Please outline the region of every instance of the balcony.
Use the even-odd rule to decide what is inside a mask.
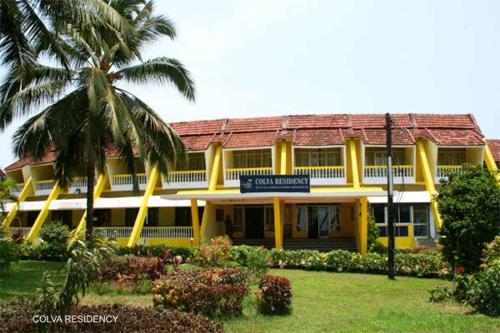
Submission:
[[[105,238],[117,238],[115,239],[122,238],[130,238],[131,232],[132,234],[133,227],[97,227],[96,226],[95,231],[99,233],[99,235]]]
[[[35,184],[35,194],[38,195],[49,195],[51,192],[55,184],[55,181],[53,180],[45,180],[41,181],[36,181]]]
[[[439,183],[441,179],[442,179],[446,180],[449,173],[457,173],[462,171],[462,165],[438,165],[436,169],[436,183]]]
[[[309,175],[311,179],[311,185],[331,185],[344,184],[346,183],[345,174],[345,168],[342,166],[303,166],[299,167],[294,167],[294,174],[301,175]]]
[[[80,193],[87,193],[87,186],[88,182],[87,181],[87,177],[75,177],[77,178],[73,178],[71,186],[68,188],[68,192],[73,194]],[[96,180],[94,180],[94,185],[96,184]]]
[[[387,166],[381,165],[369,165],[364,167],[363,175],[365,184],[387,184]],[[393,166],[393,184],[402,184],[415,183],[415,174],[413,165],[403,165],[399,166]]]
[[[227,187],[240,187],[240,175],[272,175],[273,171],[272,167],[261,167],[259,168],[226,168],[224,174],[224,185]]]
[[[132,174],[116,174],[112,176],[111,187],[112,191],[133,191],[133,178]],[[147,177],[145,173],[141,173],[136,175],[140,190],[145,190],[147,183]]]
[[[140,237],[150,239],[150,238],[167,239],[189,239],[193,238],[193,228],[188,226],[174,226],[170,227],[143,227]]]
[[[18,197],[23,189],[25,185],[24,183],[18,183],[8,189],[10,190],[10,193],[11,195],[15,197]]]
[[[173,189],[196,188],[208,188],[208,176],[206,170],[187,170],[185,171],[170,171],[168,175],[163,182],[163,187],[166,189]]]

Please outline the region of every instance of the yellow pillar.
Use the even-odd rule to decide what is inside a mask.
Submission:
[[[279,198],[275,197],[274,199],[273,197],[274,213],[275,235],[275,247],[278,249],[283,249],[283,225],[282,206]]]
[[[490,149],[487,143],[485,143],[484,154],[484,159],[488,170],[494,174],[497,181],[500,182],[500,173],[498,173],[498,170],[495,159],[494,159]]]
[[[435,188],[434,181],[428,160],[426,150],[424,144],[421,140],[417,140],[417,153],[420,159],[420,166],[424,179],[425,185],[427,190],[431,196],[431,208],[434,219],[438,230],[441,228],[442,222],[438,209],[438,206],[436,201],[435,196],[437,192]]]
[[[33,184],[32,179],[30,176],[18,197],[17,202],[15,202],[12,208],[3,221],[2,224],[6,231],[8,235],[9,233],[9,228],[11,223],[17,214],[19,207],[20,203],[24,201],[30,193],[33,193]]]
[[[360,186],[359,176],[358,161],[354,139],[351,138],[349,141],[349,153],[351,164],[352,171],[353,185],[354,188],[359,188]]]
[[[210,177],[209,182],[209,191],[212,192],[216,190],[216,188],[219,176],[221,166],[222,162],[222,146],[217,146],[216,149]]]
[[[30,230],[29,234],[26,238],[26,242],[34,242],[40,230],[48,215],[50,207],[51,202],[58,197],[61,190],[60,189],[57,181],[56,181],[53,188],[44,204],[44,205],[33,225]]]
[[[200,244],[207,241],[206,237],[206,233],[207,225],[209,222],[211,213],[212,213],[213,206],[210,202],[206,202],[203,213],[201,225],[200,230]]]
[[[360,245],[359,250],[361,255],[365,255],[367,253],[368,231],[368,200],[366,196],[362,196],[360,200],[360,206],[361,212],[360,216],[361,220],[359,225],[360,241]]]
[[[142,230],[148,211],[148,204],[149,200],[155,189],[158,178],[158,174],[157,167],[153,166],[151,170],[146,188],[138,214],[136,218],[132,232],[127,245],[129,247],[135,246],[140,237]]]
[[[286,175],[287,173],[287,145],[285,141],[284,140],[281,144],[280,165],[280,174],[282,175]]]
[[[94,189],[94,203],[95,203],[102,193],[105,187],[108,178],[106,172],[99,176]],[[71,242],[75,241],[79,236],[82,231],[86,228],[86,218],[87,212],[86,209],[77,227],[73,230],[71,238]]]
[[[191,207],[192,223],[193,231],[194,245],[195,247],[199,247],[200,243],[200,232],[199,221],[198,204],[196,199],[191,199]]]

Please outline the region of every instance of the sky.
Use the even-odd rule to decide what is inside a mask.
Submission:
[[[162,56],[177,58],[189,69],[196,83],[197,94],[195,103],[187,101],[171,86],[129,86],[125,87],[148,103],[169,122],[219,118],[295,114],[354,113],[473,113],[486,138],[500,138],[500,19],[500,1],[421,0],[417,1],[383,0],[341,0],[214,0],[210,1],[156,0],[156,11],[175,21],[178,35],[176,40],[162,39],[145,50],[144,59]],[[16,159],[12,152],[11,136],[24,119],[19,119],[0,135],[0,167],[4,168]]]

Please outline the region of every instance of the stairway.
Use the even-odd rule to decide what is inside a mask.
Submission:
[[[341,249],[356,252],[356,247],[354,238],[337,238],[333,239],[284,239],[284,249],[291,250],[309,249],[324,252]],[[234,245],[240,245],[263,246],[267,248],[273,248],[275,244],[275,240],[270,238],[265,239],[232,239]]]

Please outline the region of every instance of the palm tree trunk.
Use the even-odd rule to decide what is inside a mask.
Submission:
[[[94,162],[89,159],[87,163],[87,204],[86,227],[86,240],[90,240],[92,236],[93,232],[94,212],[94,187],[95,175]]]

